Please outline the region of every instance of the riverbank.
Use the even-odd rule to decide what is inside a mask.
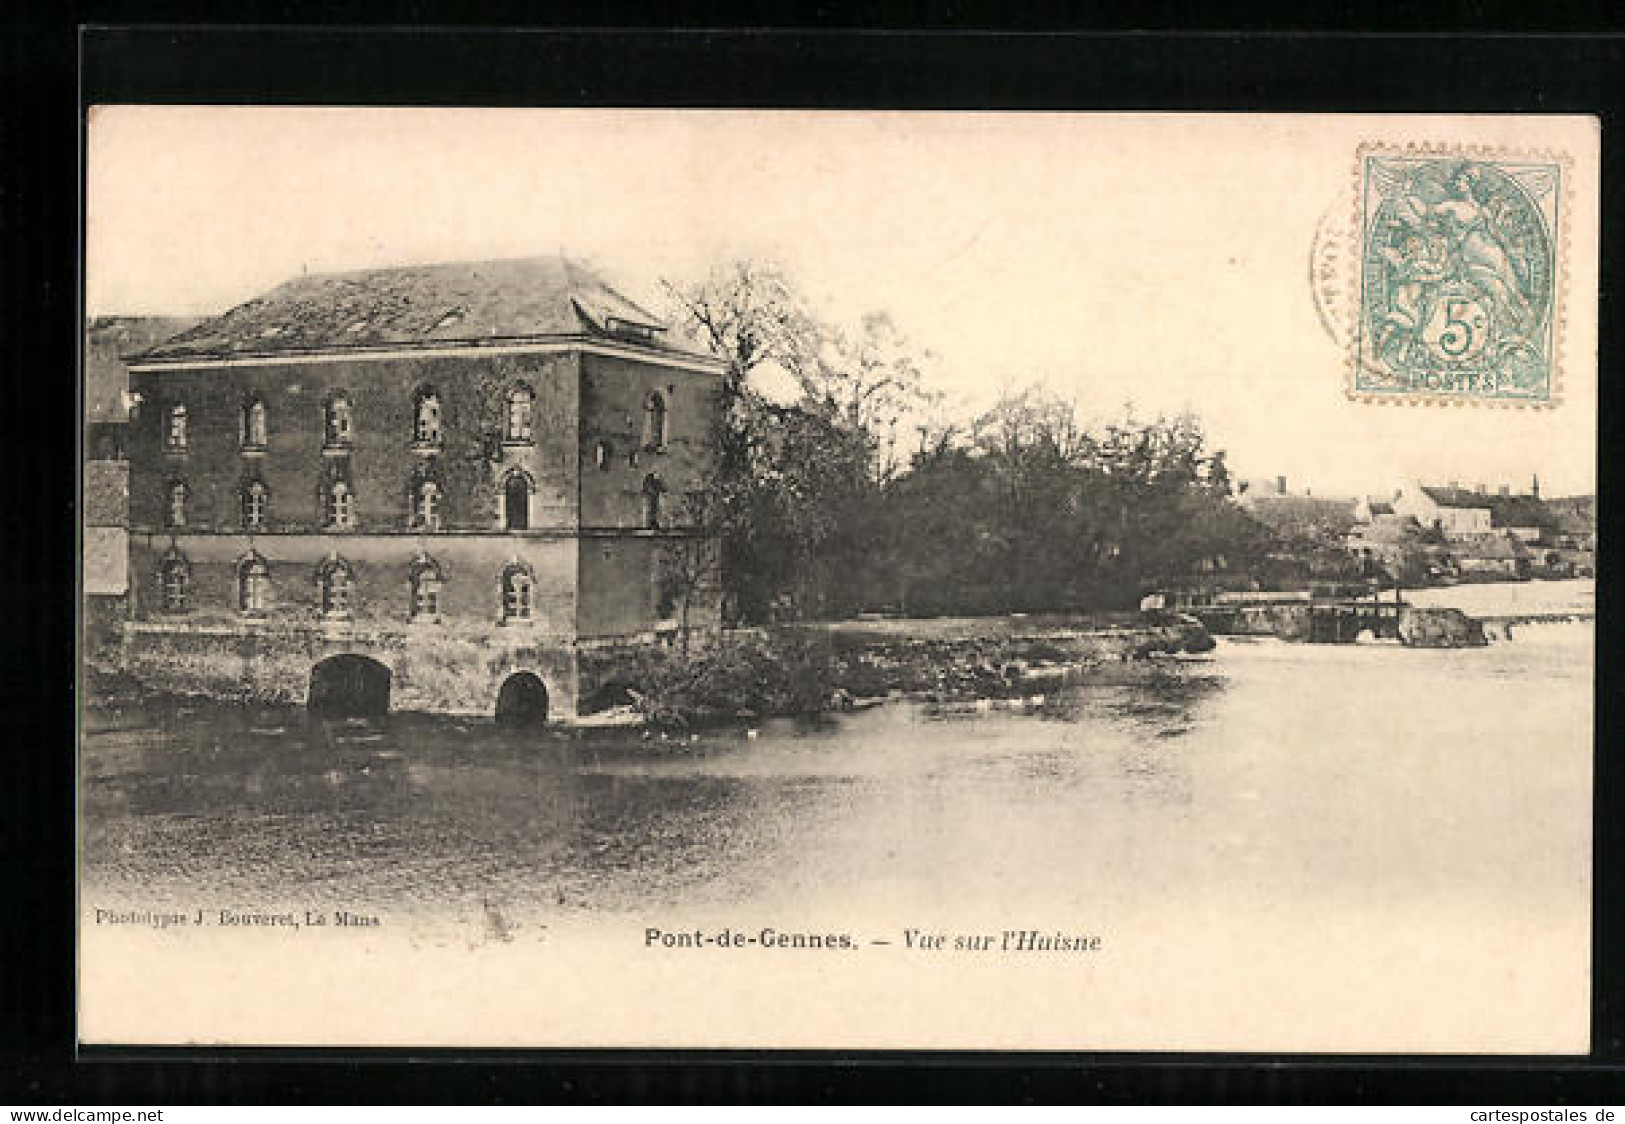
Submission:
[[[689,657],[653,656],[641,669],[628,695],[648,724],[663,729],[685,729],[743,718],[862,709],[884,699],[913,698],[936,702],[1022,698],[1084,682],[1121,682],[1147,676],[1158,659],[1211,651],[1215,643],[1198,620],[1175,614],[1136,614],[1099,618],[1059,617],[838,621],[729,634],[720,644]]]
[[[1215,643],[1197,619],[1180,615],[1131,613],[1084,616],[855,620],[732,631],[686,655],[676,648],[652,647],[583,655],[583,672],[601,685],[573,723],[585,728],[640,724],[659,730],[681,731],[773,716],[853,711],[900,696],[938,702],[1024,698],[1084,682],[1115,683],[1144,679],[1159,659],[1210,651]],[[227,698],[160,691],[114,660],[86,660],[83,697],[88,711],[114,712],[153,705],[234,702],[248,709],[286,706],[288,699],[257,699],[247,692]]]

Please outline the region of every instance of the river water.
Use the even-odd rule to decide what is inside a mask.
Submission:
[[[608,917],[879,917],[888,922],[958,913],[1063,928],[1178,906],[1181,917],[1239,917],[1259,933],[1313,920],[1330,934],[1360,919],[1458,920],[1465,933],[1515,924],[1585,942],[1589,901],[1592,623],[1526,624],[1484,650],[1421,651],[1384,644],[1324,647],[1227,638],[1208,656],[1172,662],[1130,684],[1077,687],[1040,700],[950,707],[903,701],[813,724],[784,721],[667,743],[623,731],[527,734],[456,721],[396,715],[369,741],[286,715],[286,728],[257,726],[231,710],[90,717],[82,753],[84,904],[342,907],[457,926],[564,925]],[[1480,613],[1495,595],[1589,612],[1590,581],[1465,589]],[[1448,589],[1426,600],[1453,603]]]

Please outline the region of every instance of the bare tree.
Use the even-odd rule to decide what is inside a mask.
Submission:
[[[683,286],[663,279],[662,286],[681,314],[682,325],[727,364],[724,391],[730,407],[746,390],[750,374],[762,365],[776,365],[788,371],[807,363],[809,350],[816,350],[821,333],[782,267],[775,263],[740,259],[716,267],[701,281]]]
[[[722,566],[721,506],[713,487],[689,492],[680,504],[674,534],[667,539],[662,555],[662,577],[678,609],[681,652],[685,658],[689,655],[693,608],[699,595],[719,592]]]

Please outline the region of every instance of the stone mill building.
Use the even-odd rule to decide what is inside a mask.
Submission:
[[[682,603],[689,627],[716,626],[716,590],[676,561],[699,541],[684,502],[706,480],[721,365],[668,342],[661,322],[572,260],[556,257],[405,267],[300,277],[129,358],[133,411],[128,432],[130,617],[123,640],[128,665],[156,686],[230,696],[459,713],[570,717],[613,665],[612,653],[669,638]]]

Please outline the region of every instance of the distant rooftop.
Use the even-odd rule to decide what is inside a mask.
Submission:
[[[301,276],[187,330],[133,358],[145,361],[268,356],[374,348],[469,344],[582,335],[627,340],[668,351],[681,351],[656,339],[667,326],[577,262],[560,255],[526,258],[409,266]]]

